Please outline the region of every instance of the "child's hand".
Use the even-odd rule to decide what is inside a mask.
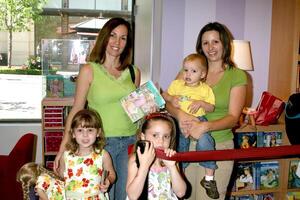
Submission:
[[[166,160],[162,160],[165,165],[169,168],[173,167],[174,165],[175,167],[176,161]],[[176,151],[173,150],[168,148],[169,149],[165,149],[164,151],[167,157],[171,157],[176,154]]]
[[[179,101],[180,103],[180,97],[178,96],[171,96],[170,99],[170,101],[173,107],[178,108],[180,108]]]
[[[106,193],[110,185],[110,182],[108,178],[105,178],[103,182],[101,183],[100,184],[100,191],[104,193],[105,191]]]
[[[143,167],[149,168],[153,162],[153,161],[155,157],[155,151],[154,146],[152,142],[150,143],[151,142],[146,142],[144,151],[142,154],[139,146],[137,149],[137,153],[140,165],[140,168]]]
[[[198,112],[198,111],[202,106],[203,101],[199,100],[193,100],[192,102],[188,107],[189,112],[192,114],[194,114]]]

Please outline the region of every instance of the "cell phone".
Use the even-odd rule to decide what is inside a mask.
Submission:
[[[108,175],[108,171],[104,169],[104,171],[103,171],[100,183],[103,184],[104,184],[105,180],[106,179]]]
[[[138,142],[137,140],[135,152],[137,152],[137,148],[139,147],[140,148],[140,152],[143,154],[145,150],[146,144],[147,143],[148,143],[150,147],[150,141],[146,140],[139,140]],[[134,155],[136,155],[136,159],[137,167],[139,168],[140,165],[137,153]]]

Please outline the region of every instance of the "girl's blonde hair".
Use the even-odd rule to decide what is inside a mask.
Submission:
[[[204,55],[196,53],[191,53],[193,54],[190,54],[184,58],[183,63],[183,67],[186,62],[197,62],[197,65],[199,69],[200,69],[207,74],[208,69],[208,65],[206,57]],[[201,77],[200,81],[205,82],[206,78],[206,76],[202,78]]]
[[[156,113],[152,113],[146,116],[140,127],[140,129],[137,135],[137,140],[140,140],[141,138],[141,133],[145,133],[146,130],[150,128],[152,120],[153,121],[162,121],[167,123],[171,129],[171,133],[170,148],[174,150],[176,149],[176,128],[175,123],[173,119],[168,113],[162,112],[154,112]]]
[[[23,199],[26,200],[30,200],[30,196],[29,195],[30,191],[30,187],[34,187],[38,178],[38,176],[42,174],[43,173],[47,174],[54,178],[58,179],[62,179],[60,177],[55,174],[53,174],[55,173],[44,168],[41,164],[37,164],[33,162],[31,162],[23,165],[18,171],[16,177],[17,182],[18,182],[21,184],[23,193]]]
[[[93,144],[93,148],[94,152],[99,153],[102,151],[105,145],[105,139],[103,129],[102,121],[100,115],[95,111],[91,109],[85,109],[81,110],[75,114],[72,120],[71,127],[68,137],[69,137],[69,141],[66,145],[66,149],[70,151],[72,153],[70,154],[75,154],[78,149],[79,145],[73,137],[74,130],[79,127],[86,128],[96,128],[99,134],[96,139],[95,143]]]

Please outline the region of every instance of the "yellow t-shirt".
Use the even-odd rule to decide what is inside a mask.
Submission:
[[[201,116],[205,115],[205,110],[202,108],[199,109],[197,113],[193,114],[189,112],[188,108],[191,103],[192,103],[192,100],[200,100],[204,101],[213,105],[215,105],[215,99],[214,94],[211,88],[206,83],[200,82],[200,84],[199,85],[194,87],[186,86],[184,80],[173,80],[168,89],[168,94],[169,94],[173,96],[180,96],[180,100],[179,104],[181,109],[182,110],[187,113],[191,114],[195,116]]]

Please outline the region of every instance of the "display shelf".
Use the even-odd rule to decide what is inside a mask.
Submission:
[[[74,102],[73,97],[53,98],[47,97],[42,100],[42,139],[43,143],[42,152],[43,165],[47,167],[54,166],[50,164],[54,159],[58,151],[52,151],[58,149],[61,141],[61,138],[63,134],[65,122],[68,113]]]
[[[288,186],[289,166],[289,162],[294,159],[297,159],[295,158],[279,158],[281,159],[260,160],[256,160],[242,161],[237,163],[247,162],[251,162],[256,163],[254,162],[271,161],[278,161],[279,165],[279,184],[276,188],[270,189],[255,189],[251,190],[233,191],[229,191],[229,195],[232,196],[254,195],[258,195],[262,194],[273,193],[275,199],[285,199],[286,197],[287,192],[299,192],[300,188],[298,189],[289,189]],[[266,126],[256,126],[256,129],[252,126],[248,125],[235,131],[235,136],[244,132],[282,132],[282,144],[280,145],[290,145],[285,130],[285,124],[281,123],[282,124],[277,124]],[[236,176],[232,178],[236,179]],[[252,147],[255,148],[260,148],[258,147]],[[273,147],[268,147],[271,148]]]

